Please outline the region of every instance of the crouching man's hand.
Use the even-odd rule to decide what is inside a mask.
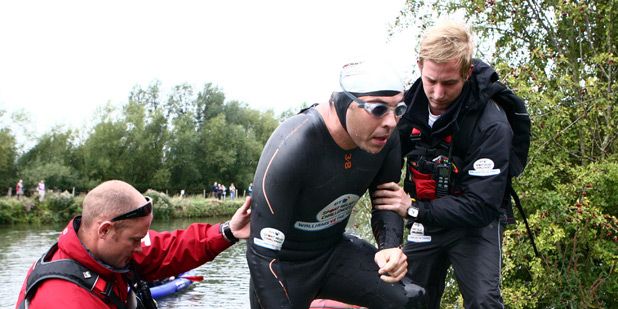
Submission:
[[[407,267],[408,265],[406,256],[400,248],[391,248],[387,249],[383,249],[379,251],[375,254],[374,260],[379,268],[379,274],[381,275],[381,279],[386,282],[392,283],[400,281],[405,275],[407,272]]]

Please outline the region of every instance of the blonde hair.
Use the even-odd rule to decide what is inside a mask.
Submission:
[[[471,65],[474,46],[471,31],[465,24],[451,21],[444,21],[426,30],[421,40],[419,54],[419,61],[422,63],[425,59],[437,63],[444,63],[456,58],[460,68],[461,75],[465,80]]]

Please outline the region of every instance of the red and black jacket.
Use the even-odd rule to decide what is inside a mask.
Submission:
[[[78,238],[77,233],[80,227],[80,216],[70,221],[59,237],[57,246],[46,260],[51,261],[72,259],[102,278],[102,282],[111,283],[109,287],[105,284],[101,286],[95,286],[91,289],[85,289],[79,284],[68,280],[57,278],[50,278],[42,282],[30,299],[28,308],[59,308],[66,309],[105,308],[114,309],[120,307],[95,292],[105,289],[117,296],[122,303],[126,303],[128,294],[128,284],[125,273],[113,270],[91,255]],[[147,281],[157,280],[181,273],[197,267],[213,259],[231,245],[219,231],[219,224],[213,225],[198,223],[193,223],[183,230],[176,230],[172,232],[158,232],[150,229],[147,236],[142,242],[142,251],[134,253],[132,262],[136,273],[143,279]],[[30,268],[18,297],[16,308],[24,301],[29,276],[33,272]]]

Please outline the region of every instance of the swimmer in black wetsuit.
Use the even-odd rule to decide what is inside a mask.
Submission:
[[[271,136],[262,153],[255,176],[252,204],[251,233],[247,248],[247,259],[251,274],[251,308],[307,308],[314,298],[327,298],[372,308],[412,308],[423,291],[419,286],[399,282],[407,272],[407,260],[400,248],[403,232],[403,221],[395,212],[373,210],[371,222],[379,250],[367,242],[344,233],[352,208],[368,188],[371,192],[377,185],[400,180],[400,148],[395,127],[406,108],[403,102],[403,85],[395,75],[384,67],[373,66],[369,63],[355,63],[344,66],[340,77],[341,91],[334,92],[329,103],[310,108],[284,122]]]

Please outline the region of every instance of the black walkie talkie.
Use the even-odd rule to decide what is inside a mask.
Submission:
[[[447,157],[443,156],[438,156],[432,160],[435,164],[433,176],[436,183],[436,198],[440,198],[449,194],[449,185],[450,179],[451,165],[450,161]]]

